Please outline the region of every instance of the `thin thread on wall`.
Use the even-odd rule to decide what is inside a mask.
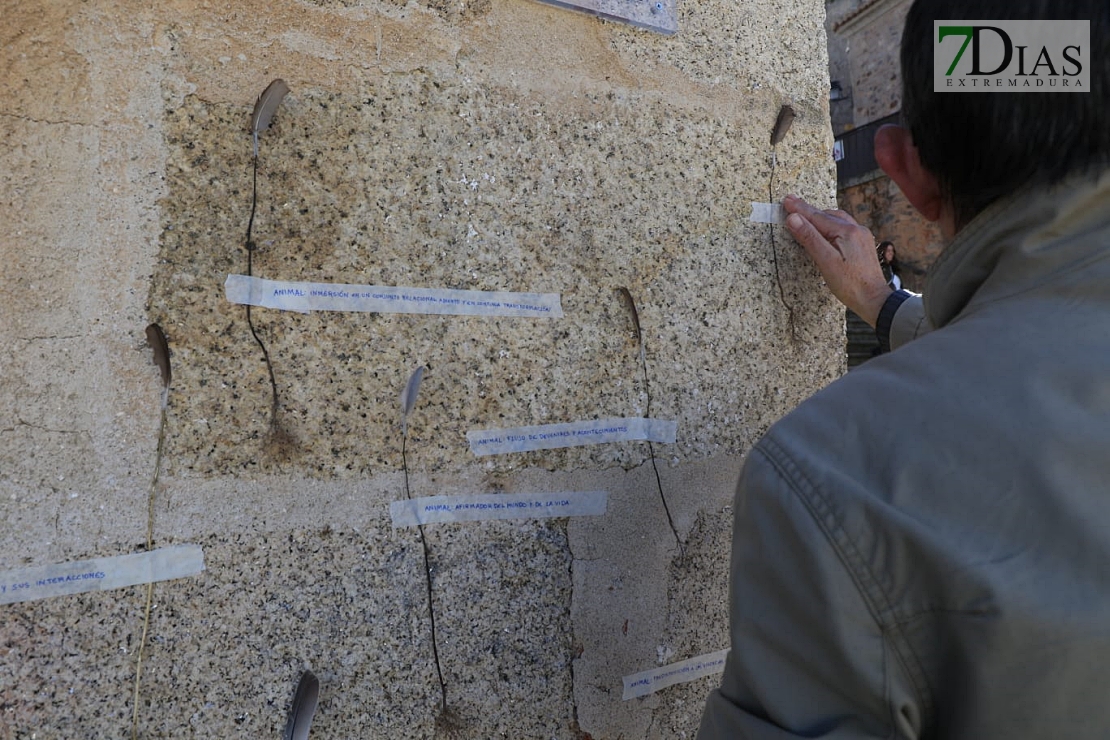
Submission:
[[[625,287],[619,287],[618,293],[632,319],[639,350],[639,355],[643,376],[644,388],[646,400],[645,413],[645,418],[651,418],[651,396],[646,361],[646,353],[638,313],[635,302],[629,290]],[[685,556],[685,546],[678,533],[671,514],[663,489],[652,442],[649,439],[648,444],[650,459],[656,480],[658,493],[663,506],[666,517],[679,549],[680,556]]]
[[[257,206],[257,189],[259,150],[259,134],[268,128],[277,109],[289,89],[283,80],[275,79],[258,98],[252,115],[251,126],[253,145],[252,204],[247,228],[245,244],[247,252],[247,277],[253,276],[253,255],[256,245],[252,238],[253,224],[255,219]],[[253,322],[250,303],[246,307],[246,317],[250,331],[262,352],[267,370],[272,392],[270,420],[270,432],[272,440],[278,442],[286,442],[286,435],[278,420],[279,402],[277,385],[271,357],[266,346],[258,334]]]
[[[433,594],[432,575],[428,545],[423,525],[418,523],[417,527],[422,548],[430,628],[430,634],[434,663],[441,693],[440,710],[435,722],[437,729],[451,736],[460,728],[460,722],[452,710],[448,707],[446,685],[439,656]],[[409,482],[409,472],[407,464],[407,421],[415,405],[425,370],[425,366],[420,366],[411,375],[401,396],[402,430],[401,456],[405,496],[407,500],[412,500]]]
[[[774,192],[774,178],[777,161],[777,146],[787,134],[796,115],[792,106],[783,104],[780,110],[771,134],[772,153],[770,175],[768,189],[768,203],[775,203]],[[780,299],[788,313],[788,322],[792,340],[796,342],[798,338],[794,308],[786,299],[785,292],[781,277],[775,237],[775,224],[768,224],[771,243],[776,282],[779,292]]]
[[[157,447],[154,468],[148,494],[148,513],[146,551],[150,552],[153,548],[153,540],[156,493],[160,475],[161,463],[163,455],[168,402],[168,394],[172,378],[168,344],[163,331],[157,323],[152,323],[146,327],[147,341],[153,351],[154,363],[159,367],[163,385]],[[139,705],[142,661],[150,620],[152,606],[153,582],[147,584],[144,612],[143,626],[137,652],[133,697],[132,740],[138,740]]]

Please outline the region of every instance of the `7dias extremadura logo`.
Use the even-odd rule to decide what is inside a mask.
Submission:
[[[934,92],[1088,92],[1090,88],[1090,24],[1088,20],[1042,21],[1013,21],[954,20],[950,21],[934,21]]]

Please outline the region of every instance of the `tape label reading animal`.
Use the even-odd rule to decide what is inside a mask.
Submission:
[[[614,418],[503,429],[475,430],[467,432],[467,437],[472,453],[479,456],[597,444],[620,441],[649,441],[663,443],[675,443],[678,422],[640,417],[627,418]]]
[[[13,570],[0,574],[0,605],[95,591],[103,591],[142,584],[175,579],[198,574],[205,569],[202,548],[197,545],[179,545],[136,554],[85,560]]]
[[[624,689],[622,699],[627,700],[648,695],[673,685],[684,683],[723,672],[725,663],[729,650],[725,649],[627,676],[623,678]]]
[[[752,222],[780,225],[784,224],[786,216],[784,209],[781,203],[770,203],[752,202],[752,213],[749,220]]]
[[[275,281],[241,275],[229,274],[225,282],[225,294],[228,302],[305,313],[316,311],[339,311],[548,318],[562,318],[560,294],[459,290],[321,283]]]
[[[391,502],[390,512],[394,528],[414,526],[422,524],[522,518],[549,518],[604,515],[607,508],[607,492],[603,491],[560,493],[448,495],[421,498]]]

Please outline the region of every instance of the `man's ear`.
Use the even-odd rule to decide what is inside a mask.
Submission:
[[[876,160],[882,170],[895,182],[912,205],[929,221],[938,221],[944,213],[944,201],[938,181],[922,164],[916,147],[908,130],[897,125],[884,125],[876,133],[874,140],[874,152]]]

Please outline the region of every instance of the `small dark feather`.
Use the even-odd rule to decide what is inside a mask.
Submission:
[[[147,341],[153,351],[154,362],[160,369],[164,387],[169,388],[171,381],[171,370],[168,344],[163,331],[157,323],[151,323],[146,329]]]
[[[418,396],[420,384],[425,371],[425,367],[420,365],[411,375],[401,396],[401,403],[402,415],[405,419],[411,413],[415,405]]]
[[[632,318],[635,330],[636,337],[638,342],[642,342],[641,328],[637,309],[633,298],[629,290],[625,287],[619,287],[618,292],[622,301],[629,312]]]
[[[407,436],[407,420],[415,405],[419,391],[420,384],[425,371],[425,366],[420,366],[411,375],[401,396],[402,426],[402,432],[403,436]]]
[[[290,90],[287,84],[281,79],[274,79],[257,99],[251,119],[251,126],[254,156],[258,157],[258,138],[260,133],[269,128],[274,114],[285,96]]]
[[[319,691],[319,681],[311,671],[305,671],[301,676],[290,711],[284,734],[284,740],[307,740],[313,716],[317,706]]]
[[[780,110],[774,127],[771,136],[771,145],[774,146],[783,140],[789,130],[796,115],[794,109],[789,105],[783,105]]]

